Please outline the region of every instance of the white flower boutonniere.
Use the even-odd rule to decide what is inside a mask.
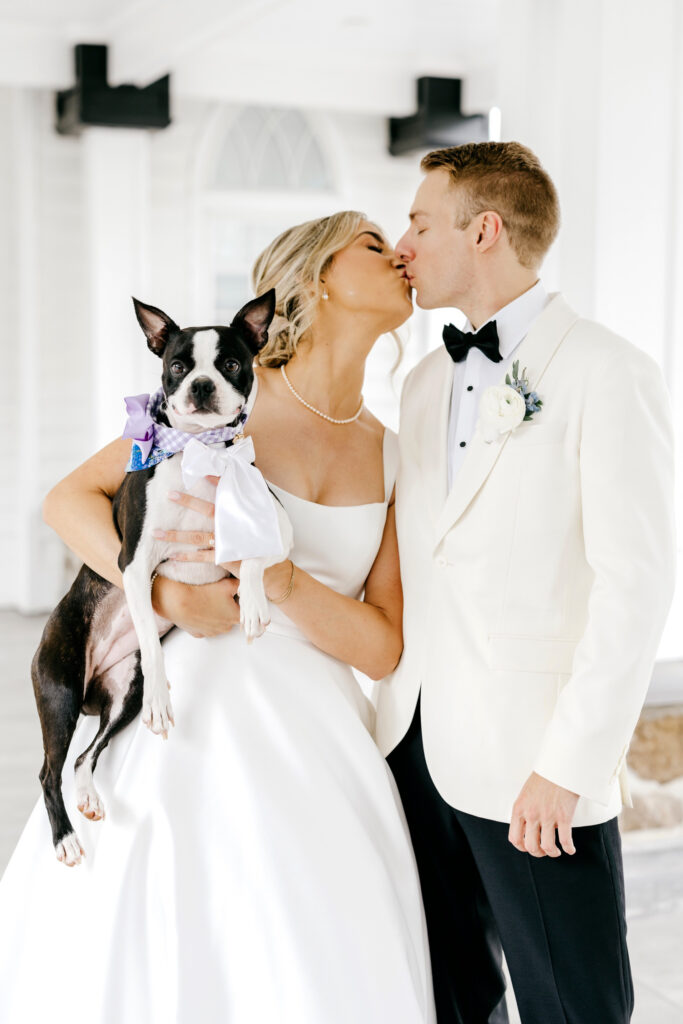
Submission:
[[[514,361],[512,369],[512,378],[507,373],[505,385],[488,387],[483,393],[480,404],[480,426],[485,443],[491,443],[515,429],[521,423],[532,418],[535,412],[539,411],[543,404],[537,393],[530,388],[525,368],[519,378],[519,361]]]

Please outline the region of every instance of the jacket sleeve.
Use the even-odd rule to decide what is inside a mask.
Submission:
[[[648,689],[658,645],[672,599],[675,582],[676,545],[675,541],[673,429],[668,397],[661,370],[651,358],[629,344],[609,356],[587,385],[582,420],[580,451],[580,479],[584,541],[587,560],[594,574],[585,628],[575,652],[571,676],[561,692],[533,768],[545,778],[591,800],[607,804],[622,765]]]

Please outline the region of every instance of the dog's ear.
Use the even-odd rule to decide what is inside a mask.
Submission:
[[[270,290],[243,306],[233,319],[231,326],[241,325],[246,328],[249,346],[256,353],[262,349],[268,339],[268,328],[273,318],[275,311],[275,288]]]
[[[132,297],[137,318],[140,325],[147,339],[148,346],[155,355],[162,357],[171,332],[180,330],[173,320],[157,307],[145,304]]]

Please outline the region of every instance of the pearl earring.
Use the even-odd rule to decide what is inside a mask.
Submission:
[[[326,289],[324,289],[322,295],[322,299],[324,300],[328,300],[329,298],[329,296]]]

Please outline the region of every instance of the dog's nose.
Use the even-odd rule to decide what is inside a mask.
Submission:
[[[209,377],[199,377],[192,381],[190,390],[193,398],[202,401],[206,399],[214,393],[215,389],[215,384]]]

